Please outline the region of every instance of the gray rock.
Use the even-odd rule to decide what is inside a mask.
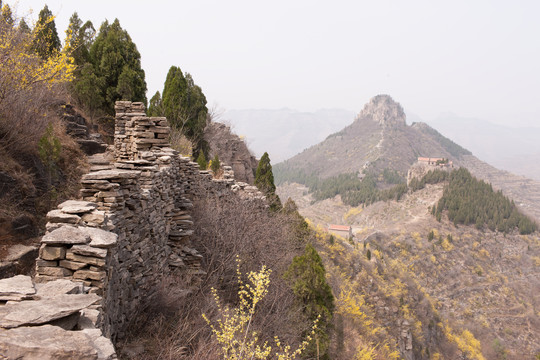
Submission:
[[[58,265],[67,269],[72,270],[74,271],[79,270],[87,266],[87,264],[68,260],[61,260]]]
[[[28,246],[20,244],[15,244],[8,249],[8,254],[5,259],[5,260],[10,261],[17,261],[32,255],[31,253],[35,252],[37,248],[35,247],[37,246]],[[32,256],[35,258],[36,255]]]
[[[108,248],[112,247],[116,244],[118,236],[111,232],[100,229],[90,227],[80,228],[83,233],[90,237],[91,240],[89,244],[90,246],[98,248]]]
[[[94,257],[105,258],[107,254],[107,250],[106,249],[98,248],[87,245],[75,245],[71,248],[71,252],[75,254],[86,256],[90,256]]]
[[[136,178],[140,175],[140,171],[120,170],[103,170],[87,174],[82,177],[83,180],[97,180],[118,179],[129,179]]]
[[[98,324],[99,311],[95,309],[83,309],[85,310],[81,310],[81,315],[78,322],[77,327],[82,330],[85,329],[95,329],[96,327],[97,322]]]
[[[37,267],[36,268],[36,272],[40,275],[50,276],[54,278],[62,277],[66,277],[72,275],[72,271],[68,269],[57,267],[43,267],[39,266]]]
[[[111,341],[103,336],[101,330],[97,329],[83,329],[81,332],[87,335],[92,340],[95,347],[98,352],[98,359],[105,359],[109,360],[116,359],[116,355],[114,347]]]
[[[64,213],[63,210],[52,210],[47,213],[47,219],[49,222],[56,223],[61,223],[78,224],[81,219],[78,215]]]
[[[102,298],[94,294],[73,294],[71,295],[62,295],[52,298],[48,298],[32,301],[25,301],[17,303],[8,303],[0,308],[0,327],[5,328],[13,328],[28,325],[34,325],[45,324],[51,321],[68,316],[95,303]]]
[[[80,228],[69,226],[63,226],[43,236],[41,242],[47,244],[86,244],[90,241],[90,237],[87,232],[81,231],[85,228]]]
[[[37,293],[30,277],[23,275],[18,275],[13,277],[5,279],[0,279],[0,300],[21,300]]]
[[[41,298],[49,298],[64,294],[79,294],[83,292],[83,286],[81,282],[75,282],[71,280],[65,279],[56,279],[58,280],[48,282],[43,284],[36,284],[37,291],[37,295]]]
[[[84,214],[82,217],[82,221],[87,222],[85,223],[90,223],[98,225],[102,224],[105,220],[105,212],[103,211],[95,210],[90,213]]]
[[[67,331],[55,326],[49,325],[35,327],[22,327],[10,330],[0,329],[0,353],[3,359],[47,360],[69,360],[73,359],[84,360],[94,360],[99,359],[97,350],[92,339],[89,335],[82,332],[71,331]]]
[[[62,210],[62,212],[70,214],[81,214],[89,212],[97,208],[97,204],[92,202],[72,200],[68,200],[59,205],[58,208]]]

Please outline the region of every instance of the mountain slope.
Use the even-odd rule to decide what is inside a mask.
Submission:
[[[499,168],[503,169],[538,180],[540,180],[540,168],[539,164],[540,152],[540,143],[538,139],[540,135],[540,127],[512,127],[494,124],[490,122],[472,118],[463,118],[448,112],[429,122],[430,125],[450,138],[469,149],[479,158]]]
[[[407,172],[408,168],[421,156],[426,157],[441,157],[457,162],[462,155],[471,153],[452,142],[425,124],[418,123],[408,126],[405,121],[405,114],[402,107],[388,95],[377,95],[369,101],[353,123],[337,133],[328,136],[326,140],[275,166],[276,178],[284,180],[296,180],[288,177],[287,172],[303,172],[312,174],[322,179],[345,173],[355,173],[360,172],[367,167],[372,172],[377,174],[386,168],[397,170],[403,177]]]

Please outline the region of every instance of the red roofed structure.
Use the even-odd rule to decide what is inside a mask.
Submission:
[[[340,236],[347,239],[351,237],[352,237],[352,226],[342,225],[329,224],[328,228],[328,232],[334,235]]]

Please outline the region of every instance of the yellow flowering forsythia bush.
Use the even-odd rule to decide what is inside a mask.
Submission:
[[[37,23],[32,30],[24,30],[16,26],[14,22],[0,21],[0,147],[14,154],[35,152],[37,142],[53,118],[50,106],[65,101],[66,95],[64,85],[72,80],[75,67],[67,45],[60,51],[54,50],[47,59],[43,59],[36,51],[35,44],[41,31],[54,18],[50,18],[43,23]],[[68,33],[65,44],[73,43]]]
[[[39,83],[45,83],[49,86],[60,83],[68,82],[72,80],[75,69],[72,58],[69,51],[72,47],[71,34],[67,34],[64,48],[61,51],[53,53],[48,59],[42,60],[38,54],[32,49],[37,35],[46,24],[39,24],[39,22],[31,32],[25,32],[18,29],[7,24],[2,24],[0,31],[0,87],[3,91],[0,95],[0,101],[7,95],[6,91],[20,91]],[[55,19],[51,18],[47,21],[51,22]]]
[[[212,331],[221,347],[223,359],[230,360],[264,359],[275,358],[279,360],[293,360],[305,350],[316,330],[317,322],[312,326],[311,335],[307,337],[294,352],[289,345],[282,344],[278,337],[274,338],[275,348],[266,342],[260,344],[258,333],[250,329],[257,305],[267,294],[270,281],[271,270],[263,266],[259,272],[250,271],[247,275],[248,283],[243,282],[239,266],[239,260],[237,260],[237,274],[239,286],[238,296],[239,300],[238,306],[234,308],[223,306],[216,290],[212,288],[213,295],[221,318],[213,325],[204,313],[203,317],[212,329]]]

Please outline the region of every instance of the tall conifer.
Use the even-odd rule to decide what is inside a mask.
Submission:
[[[272,210],[278,210],[282,208],[281,203],[279,197],[275,193],[276,187],[274,183],[274,178],[270,161],[269,156],[266,151],[261,158],[259,162],[258,166],[256,170],[255,182],[255,186],[257,186],[261,192],[265,194]]]
[[[35,50],[40,57],[47,60],[52,54],[60,50],[61,44],[56,28],[53,15],[46,4],[40,12],[36,27],[38,31],[35,39],[34,46]]]

